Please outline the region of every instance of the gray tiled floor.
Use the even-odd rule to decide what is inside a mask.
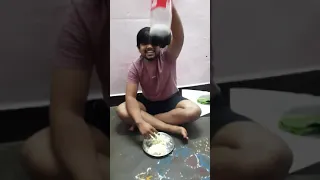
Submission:
[[[26,175],[20,164],[19,157],[18,155],[21,144],[21,142],[14,142],[16,143],[12,143],[4,144],[0,145],[0,180],[29,180],[29,179]]]
[[[180,179],[184,179],[183,177],[198,179],[206,180],[210,178],[208,170],[206,173],[205,166],[209,167],[210,162],[209,155],[209,147],[210,125],[209,117],[203,117],[186,127],[190,140],[186,145],[179,137],[174,137],[176,148],[171,155],[162,159],[155,159],[148,156],[141,149],[142,139],[138,133],[133,133],[128,131],[126,126],[122,124],[118,117],[111,113],[111,171],[111,179],[124,180],[135,179],[136,175],[140,174],[140,177],[147,177],[153,175],[152,180],[157,180],[159,175],[164,175],[168,178]],[[190,162],[192,160],[206,163],[203,169],[198,168],[194,169],[187,166],[185,162],[189,158]],[[204,149],[206,145],[208,148]]]
[[[128,132],[123,126],[119,125],[119,121],[116,116],[113,115],[111,119],[111,127],[113,127],[111,130],[112,135],[111,144],[111,153],[113,153],[113,157],[118,157],[117,159],[113,158],[111,171],[115,177],[110,179],[122,180],[120,179],[132,177],[128,179],[133,179],[133,176],[139,173],[146,171],[146,168],[151,166],[158,162],[158,160],[149,158],[144,154],[142,153],[140,148],[141,142],[136,134],[131,134],[131,137],[126,133]],[[26,175],[20,164],[19,159],[18,153],[22,142],[13,142],[15,143],[0,144],[0,180],[30,180]],[[209,131],[207,127],[209,127],[209,118],[205,116],[205,118],[198,120],[195,125],[189,126],[188,130],[189,130],[191,140],[189,144],[191,148],[189,149],[194,149],[193,142],[206,139],[204,137],[208,135]],[[319,175],[315,175],[315,173],[319,173],[320,169],[309,175],[296,175],[288,177],[287,180],[316,180],[320,179]],[[175,163],[165,165],[173,170],[179,170],[179,167],[175,169]],[[174,138],[178,146],[184,145],[178,138]],[[114,175],[119,173],[123,175],[118,176]],[[173,171],[170,175],[174,176]],[[122,153],[121,158],[118,155]],[[177,159],[177,163],[179,163],[179,159]]]

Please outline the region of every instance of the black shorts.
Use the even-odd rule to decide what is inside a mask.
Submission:
[[[212,98],[211,97],[210,103],[211,107],[210,118],[210,136],[211,138],[221,129],[226,125],[234,122],[243,121],[252,121],[249,118],[239,114],[233,111],[223,98],[221,94],[219,94]]]
[[[91,101],[86,104],[85,117],[86,122],[90,125],[95,127],[101,131],[108,137],[110,136],[110,119],[109,121],[110,115],[110,107],[106,104],[104,100],[93,100],[95,101]]]
[[[212,137],[222,128],[226,125],[234,122],[243,121],[252,121],[252,120],[244,116],[234,112],[227,103],[226,103],[221,95],[217,95],[210,100],[211,105],[210,120],[210,137]],[[107,120],[110,116],[110,109],[108,105],[102,100],[97,100],[99,101],[94,101],[87,103],[86,110],[86,116],[85,118],[87,123],[94,126],[103,132],[105,135],[109,137],[110,129],[110,121]],[[141,94],[137,95],[137,100],[141,102],[147,108],[147,112],[153,115],[161,113],[167,112],[175,108],[178,103],[183,100],[187,99],[181,96],[180,92],[178,92],[166,100],[162,101],[153,102],[148,100]]]
[[[182,96],[179,90],[178,92],[174,94],[169,98],[165,100],[161,101],[151,101],[146,98],[141,94],[138,94],[137,96],[137,100],[143,104],[146,108],[147,112],[152,115],[168,112],[176,108],[176,106],[180,101],[185,100],[187,99],[183,97]]]

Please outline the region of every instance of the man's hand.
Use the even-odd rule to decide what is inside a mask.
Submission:
[[[137,123],[137,127],[138,127],[141,134],[142,135],[146,138],[150,138],[152,134],[157,133],[157,130],[148,123],[146,122],[142,122],[138,124]]]

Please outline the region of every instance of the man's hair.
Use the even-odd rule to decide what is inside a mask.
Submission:
[[[137,37],[137,46],[139,49],[140,45],[141,44],[146,44],[150,43],[150,38],[149,34],[150,30],[150,27],[145,27],[143,28],[138,32]]]

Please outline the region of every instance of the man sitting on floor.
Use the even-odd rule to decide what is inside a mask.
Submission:
[[[172,24],[171,28],[173,37],[172,42],[167,48],[162,49],[158,46],[151,45],[149,33],[150,28],[146,27],[140,30],[137,35],[137,46],[141,55],[138,60],[134,61],[130,67],[128,75],[128,80],[126,90],[125,102],[118,106],[117,113],[122,120],[131,126],[131,130],[136,126],[137,126],[141,134],[146,137],[158,130],[179,134],[183,136],[186,140],[188,138],[186,129],[180,126],[179,125],[191,122],[199,118],[201,113],[201,108],[191,101],[186,99],[181,96],[177,87],[176,76],[176,61],[179,55],[183,45],[184,39],[183,27],[178,14],[174,6],[172,7]],[[137,95],[139,83],[142,86],[143,95]]]

